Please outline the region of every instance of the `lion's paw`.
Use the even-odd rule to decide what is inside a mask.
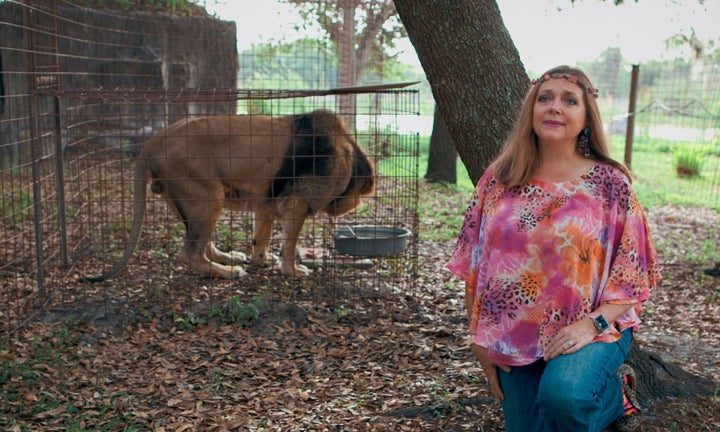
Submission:
[[[295,273],[298,275],[306,276],[311,274],[312,270],[307,267],[299,264],[295,266]]]
[[[243,277],[247,275],[247,273],[243,267],[237,266],[232,266],[231,269],[232,278],[239,278]]]
[[[280,261],[278,256],[274,254],[269,254],[267,255],[261,255],[252,257],[249,262],[253,265],[262,267],[271,266],[276,264]]]
[[[247,256],[245,253],[237,251],[232,251],[228,253],[230,257],[232,262],[244,262],[247,260]]]
[[[214,249],[210,249],[207,256],[211,261],[226,264],[244,263],[247,259],[247,255],[245,253],[237,251],[230,251],[224,252]]]
[[[291,266],[289,271],[281,267],[281,273],[288,275],[307,276],[311,274],[313,272],[309,268],[303,265],[299,264],[295,264],[292,268]]]

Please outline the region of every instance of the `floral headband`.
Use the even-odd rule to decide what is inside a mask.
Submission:
[[[584,88],[587,92],[595,98],[598,98],[598,89],[590,86],[586,86],[579,81],[577,76],[572,74],[562,73],[554,73],[550,74],[546,74],[540,78],[534,79],[531,81],[532,85],[538,84],[551,79],[565,79],[571,82],[579,85]]]

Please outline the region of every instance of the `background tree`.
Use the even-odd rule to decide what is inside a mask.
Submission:
[[[585,71],[592,74],[590,76],[601,78],[608,91],[604,92],[604,96],[608,98],[613,99],[617,96],[614,90],[618,88],[618,81],[622,64],[622,56],[621,49],[617,47],[610,47],[601,53],[600,59],[606,66],[603,72],[598,71],[593,74],[593,71]],[[609,105],[614,105],[611,99]]]
[[[697,81],[698,77],[706,76],[707,72],[717,64],[709,60],[708,53],[713,47],[714,43],[711,41],[704,41],[697,37],[694,29],[688,34],[677,34],[665,41],[668,48],[689,48],[692,53],[692,81]],[[712,84],[706,80],[703,84],[703,88]],[[690,87],[690,81],[687,82],[688,91]]]
[[[351,0],[329,1],[307,0],[286,0],[298,7],[299,12],[305,23],[318,23],[335,47],[337,59],[337,87],[350,87],[363,83],[363,76],[375,76],[387,79],[386,65],[393,65],[387,50],[395,48],[395,41],[407,35],[403,25],[398,18],[394,3],[390,0]],[[426,179],[432,181],[456,183],[457,179],[456,164],[457,153],[451,136],[441,118],[435,118],[430,144],[430,154]],[[355,113],[355,94],[338,96],[338,106],[341,113]],[[354,128],[354,116],[346,115],[346,122]]]
[[[457,153],[453,139],[442,117],[439,113],[436,104],[433,119],[433,126],[429,146],[428,164],[425,176],[425,180],[430,182],[445,183],[449,183],[453,184],[457,183]]]
[[[455,140],[458,151],[468,170],[474,184],[497,152],[504,139],[510,131],[529,82],[518,53],[503,22],[496,0],[394,0],[397,10],[429,80],[438,108]],[[628,361],[638,372],[640,385],[639,392],[644,399],[660,399],[664,397],[681,397],[712,394],[714,385],[701,378],[690,374],[675,365],[665,362],[657,355],[643,351],[633,343]]]
[[[430,83],[437,106],[455,142],[456,149],[467,169],[473,184],[477,181],[499,149],[510,130],[523,97],[530,84],[518,53],[503,22],[499,8],[495,0],[395,0],[396,7]]]
[[[392,0],[339,0],[329,1],[307,0],[286,0],[290,3],[297,5],[300,13],[305,22],[317,22],[335,45],[338,63],[338,87],[349,87],[357,85],[361,76],[373,64],[380,66],[382,62],[373,62],[372,60],[384,58],[386,47],[393,48],[397,38],[404,37],[406,33],[402,24],[399,20]],[[339,99],[339,110],[342,114],[355,112],[355,95],[341,95]],[[350,125],[354,127],[353,116],[347,116]]]

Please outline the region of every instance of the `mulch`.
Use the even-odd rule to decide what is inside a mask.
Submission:
[[[482,371],[465,344],[464,292],[458,280],[442,269],[455,242],[421,241],[418,276],[409,287],[399,290],[376,288],[350,298],[325,301],[315,292],[304,296],[302,283],[297,283],[292,301],[275,298],[254,304],[251,291],[245,303],[210,302],[190,311],[181,302],[171,306],[85,305],[55,311],[27,324],[0,348],[0,427],[12,431],[96,430],[125,431],[504,431],[501,407],[491,397]],[[647,307],[645,322],[637,338],[643,349],[660,353],[664,359],[715,382],[720,382],[720,279],[701,272],[713,263],[698,262],[690,249],[669,253],[667,245],[687,245],[691,237],[699,246],[718,239],[718,214],[709,210],[668,207],[649,212],[657,242],[663,246],[664,281]],[[720,406],[717,394],[695,398],[645,401],[645,419],[639,431],[720,431]],[[459,208],[464,208],[465,196],[456,196]],[[185,282],[197,284],[198,280],[188,276]]]

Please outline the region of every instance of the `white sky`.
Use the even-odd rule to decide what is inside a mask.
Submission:
[[[701,40],[718,40],[720,36],[720,0],[706,0],[704,5],[700,5],[698,0],[636,0],[626,0],[626,4],[615,7],[612,0],[576,0],[575,6],[568,0],[498,0],[505,23],[527,69],[538,73],[558,64],[574,64],[579,61],[592,61],[608,47],[620,47],[623,57],[634,62],[640,62],[652,59],[661,60],[672,56],[665,51],[664,40],[678,33],[689,35],[692,27]],[[278,39],[283,33],[294,32],[294,25],[301,22],[288,5],[271,0],[205,0],[208,11],[216,13],[220,19],[236,21],[238,29],[238,49],[243,50],[255,44]],[[417,64],[417,59],[409,43],[401,60]]]
[[[665,57],[674,57],[666,51],[665,40],[678,33],[690,36],[692,27],[701,40],[717,40],[720,36],[720,2],[716,0],[706,0],[706,5],[700,6],[698,0],[641,0],[637,3],[633,0],[626,0],[626,4],[615,6],[611,0],[577,0],[574,6],[567,0],[520,1],[514,0],[498,0],[505,23],[526,67],[538,73],[558,64],[572,64],[578,61],[593,60],[608,47],[620,47],[623,57],[636,63],[652,59],[661,60]]]

